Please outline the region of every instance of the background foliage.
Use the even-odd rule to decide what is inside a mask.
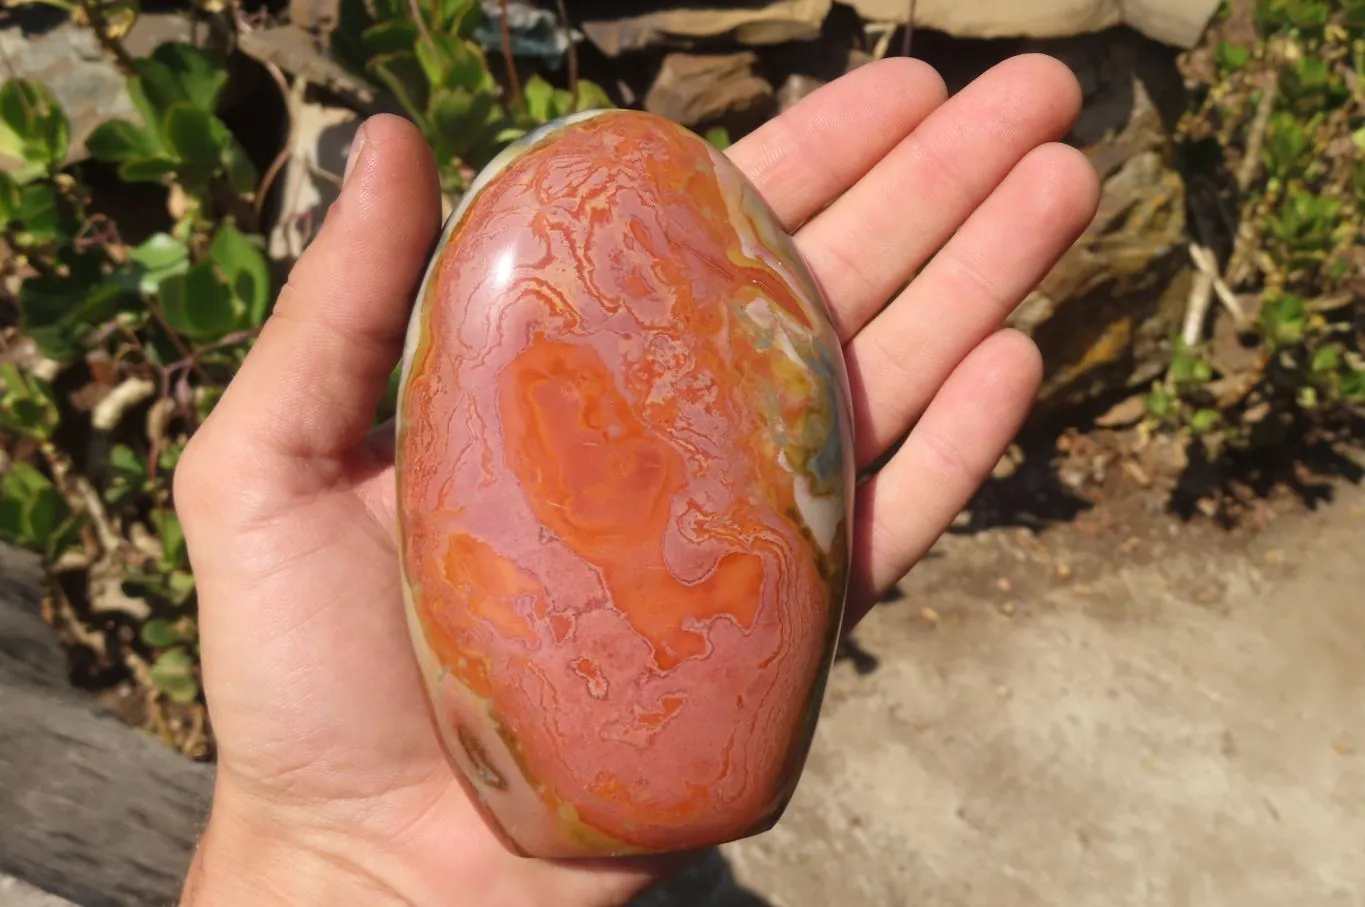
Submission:
[[[165,41],[144,57],[131,57],[119,42],[132,10],[115,2],[67,7],[98,32],[100,42],[123,69],[138,120],[108,119],[85,140],[91,163],[71,165],[71,125],[49,88],[15,77],[0,85],[0,153],[11,166],[0,174],[0,222],[7,290],[0,328],[11,322],[0,379],[0,539],[42,552],[51,573],[53,618],[86,656],[88,675],[128,673],[148,691],[145,723],[196,756],[207,753],[209,743],[198,706],[195,587],[171,494],[171,475],[188,438],[213,407],[270,312],[278,290],[257,215],[263,178],[218,112],[232,71],[225,53],[183,42]],[[483,49],[469,38],[484,14],[475,0],[443,0],[428,6],[344,0],[332,43],[336,57],[353,72],[390,91],[433,146],[449,193],[462,190],[472,174],[512,140],[564,113],[612,105],[604,91],[586,79],[558,88],[537,73],[522,82],[509,63],[510,89],[493,75]],[[88,166],[105,166],[127,184],[153,184],[166,190],[166,226],[134,245],[123,242],[117,222],[99,212],[86,178]],[[236,22],[219,8],[197,10],[221,24]]]
[[[1365,399],[1365,361],[1361,354],[1365,323],[1362,293],[1365,288],[1365,10],[1365,0],[1259,0],[1254,21],[1262,38],[1252,45],[1221,43],[1215,50],[1216,71],[1181,124],[1182,152],[1192,172],[1233,172],[1233,193],[1216,200],[1214,216],[1233,241],[1217,295],[1225,296],[1244,345],[1255,351],[1253,367],[1242,373],[1220,374],[1211,360],[1208,343],[1177,342],[1165,380],[1154,385],[1148,399],[1149,414],[1162,426],[1198,436],[1209,456],[1243,455],[1281,444],[1316,427],[1357,419]],[[1219,225],[1198,222],[1195,232],[1213,234]]]

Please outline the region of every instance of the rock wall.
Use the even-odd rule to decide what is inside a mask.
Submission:
[[[906,19],[914,9],[912,53],[938,67],[954,91],[1007,55],[1036,50],[1059,57],[1076,71],[1084,87],[1084,114],[1068,140],[1086,151],[1104,180],[1099,215],[1083,237],[1013,316],[1010,323],[1032,334],[1043,350],[1047,370],[1039,417],[1149,382],[1164,366],[1167,344],[1177,330],[1191,281],[1185,244],[1185,185],[1170,161],[1171,129],[1185,103],[1175,55],[1199,37],[1217,0],[753,0],[705,7],[658,0],[582,0],[571,5],[582,70],[624,105],[643,107],[703,132],[721,126],[737,138],[840,74],[880,56],[900,51]],[[336,184],[318,171],[339,172],[349,140],[362,115],[384,107],[384,99],[330,62],[313,35],[335,20],[335,0],[293,0],[299,23],[255,29],[242,42],[243,57],[266,61],[328,90],[299,105],[299,140],[279,183],[286,203],[269,226],[272,254],[286,262],[298,257],[335,195]],[[74,160],[81,157],[80,142],[101,115],[131,113],[120,79],[85,31],[66,24],[33,33],[0,25],[0,46],[24,74],[49,82],[73,114]],[[166,38],[182,38],[176,16],[144,15],[127,39],[137,53]],[[519,17],[543,30],[549,4],[510,0]],[[484,0],[490,12],[499,9],[498,0]],[[262,152],[263,167],[275,154]]]

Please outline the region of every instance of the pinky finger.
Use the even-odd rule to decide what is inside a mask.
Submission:
[[[864,617],[878,597],[901,578],[924,555],[980,487],[1021,427],[1042,379],[1041,356],[1030,338],[1007,328],[986,338],[952,372],[900,449],[880,471],[860,486],[856,503],[853,574],[844,626],[849,630]]]

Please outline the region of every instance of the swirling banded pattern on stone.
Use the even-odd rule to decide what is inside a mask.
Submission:
[[[728,161],[691,133],[643,113],[607,112],[563,122],[517,145],[474,187],[447,227],[415,310],[400,395],[399,500],[410,624],[446,744],[487,816],[515,849],[538,856],[581,856],[691,848],[751,834],[770,825],[789,797],[809,744],[846,587],[851,481],[847,378],[823,301],[789,239],[754,191]]]

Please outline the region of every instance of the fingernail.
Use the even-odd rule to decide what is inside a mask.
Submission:
[[[366,142],[365,135],[365,126],[363,123],[357,131],[352,141],[342,180],[343,188],[350,176],[350,175],[362,152]]]

